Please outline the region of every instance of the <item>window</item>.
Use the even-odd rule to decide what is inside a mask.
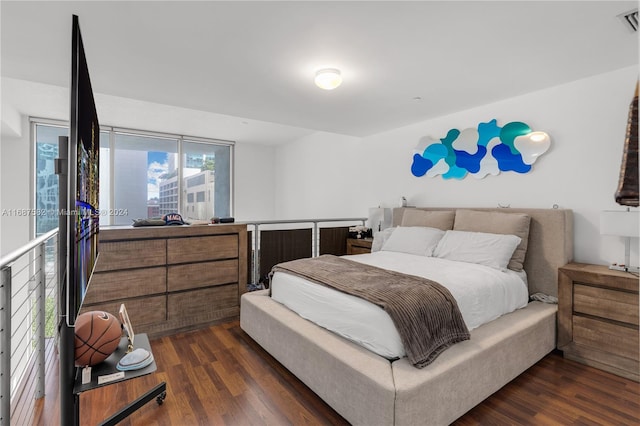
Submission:
[[[35,236],[41,235],[57,227],[58,227],[58,177],[55,173],[54,165],[54,161],[58,156],[58,136],[68,136],[68,127],[49,125],[36,124],[34,128],[35,152],[35,212]]]
[[[99,204],[99,209],[107,215],[101,215],[100,224],[103,225],[111,224],[111,218],[107,216],[112,210],[112,206],[110,194],[112,189],[111,178],[112,174],[110,168],[110,132],[100,131],[100,143],[99,178],[100,191]]]
[[[147,136],[136,134],[115,133],[114,140],[114,211],[114,224],[131,224],[132,220],[149,217],[150,209],[155,211],[154,206],[158,206],[158,216],[178,212],[178,182],[177,163],[178,139],[173,139]]]
[[[222,217],[227,217],[231,215],[231,186],[230,182],[231,172],[231,146],[207,143],[193,140],[185,140],[182,146],[182,161],[183,167],[182,172],[185,182],[183,189],[186,195],[183,199],[182,211],[189,212],[185,220],[192,219],[208,219],[213,216]],[[206,192],[214,192],[214,198],[204,196]],[[193,194],[196,194],[194,203]]]
[[[134,219],[161,216],[168,213],[179,212],[186,219],[198,219],[207,220],[214,216],[224,217],[231,215],[231,164],[233,143],[229,142],[190,138],[186,139],[182,136],[106,128],[102,128],[100,135],[100,197],[101,225],[130,225]],[[45,215],[36,215],[36,230],[37,236],[58,226],[58,179],[54,172],[54,160],[58,155],[58,136],[68,136],[68,127],[62,123],[50,124],[34,120],[35,170],[35,207],[40,211],[53,213]],[[209,194],[205,202],[205,193]]]

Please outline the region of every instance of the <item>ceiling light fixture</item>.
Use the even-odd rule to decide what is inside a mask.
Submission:
[[[342,79],[340,70],[333,68],[327,68],[316,71],[315,84],[322,89],[327,90],[332,90],[338,87],[342,83]]]

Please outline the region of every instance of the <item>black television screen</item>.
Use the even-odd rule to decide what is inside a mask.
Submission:
[[[67,309],[67,317],[69,325],[74,324],[87,291],[98,255],[99,211],[99,124],[79,25],[78,17],[73,15],[72,47],[70,135],[68,146],[68,176],[67,199]]]

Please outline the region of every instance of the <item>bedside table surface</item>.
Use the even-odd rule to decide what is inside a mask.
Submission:
[[[569,263],[558,270],[569,276],[575,281],[587,281],[591,284],[617,288],[623,290],[638,292],[640,284],[640,278],[637,276],[628,272],[609,269],[607,265],[597,265],[578,263]]]

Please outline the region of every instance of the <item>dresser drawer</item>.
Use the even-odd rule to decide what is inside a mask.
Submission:
[[[172,264],[205,261],[223,259],[237,258],[239,245],[238,238],[238,234],[229,235],[183,238],[176,238],[167,240],[167,263]]]
[[[213,312],[227,308],[236,307],[239,305],[238,285],[236,284],[222,286],[170,294],[168,296],[168,320],[176,320],[193,317],[209,315]]]
[[[639,315],[638,294],[601,288],[576,283],[574,284],[573,307],[574,312],[601,317],[638,326],[639,324]]]
[[[639,360],[639,356],[638,347],[640,343],[638,333],[638,328],[625,326],[590,318],[582,317],[577,315],[573,317],[573,341],[578,344],[602,349],[614,354],[635,360]]]
[[[144,325],[148,325],[158,323],[166,320],[166,295],[154,296],[134,299],[130,299],[113,302],[101,303],[94,305],[83,305],[82,312],[98,310],[109,312],[119,319],[119,309],[121,304],[124,303],[131,321],[134,333],[145,332]]]
[[[166,261],[166,244],[165,240],[135,240],[133,241],[105,242],[99,244],[99,252],[98,261],[95,268],[96,272],[165,265]]]
[[[239,264],[237,259],[219,261],[169,266],[167,271],[168,285],[169,292],[194,288],[233,283],[238,283]]]
[[[85,299],[85,303],[94,303],[106,301],[163,293],[167,292],[166,277],[166,271],[164,267],[154,267],[154,268],[95,273],[92,276],[88,292]]]

